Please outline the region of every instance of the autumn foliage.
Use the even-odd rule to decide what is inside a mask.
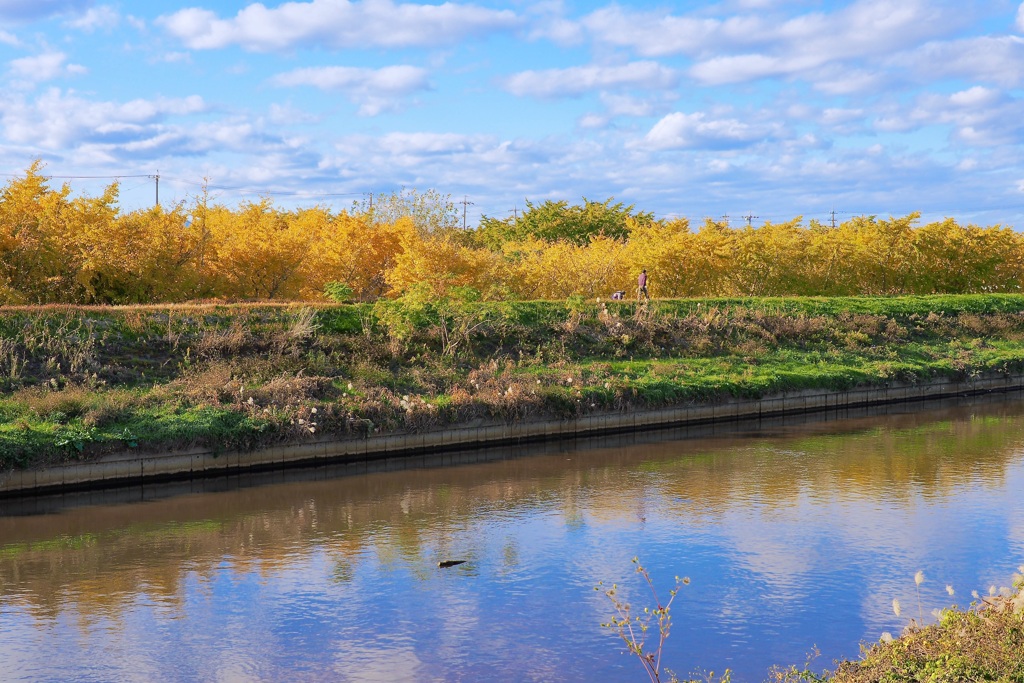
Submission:
[[[465,230],[448,199],[434,193],[400,193],[338,212],[322,207],[284,210],[267,198],[230,208],[213,202],[205,194],[173,207],[123,212],[118,208],[118,186],[113,184],[97,197],[73,197],[70,186],[53,187],[38,162],[0,190],[0,304],[77,303],[121,304],[215,300],[323,300],[330,283],[344,283],[358,302],[398,296],[416,287],[440,296],[455,288],[476,290],[483,299],[564,299],[571,296],[606,297],[616,289],[634,293],[637,272],[646,267],[655,297],[898,294],[1018,292],[1024,277],[1024,237],[1006,227],[963,226],[951,219],[919,226],[917,213],[899,218],[857,217],[835,226],[800,220],[736,228],[709,220],[694,229],[686,219],[665,220],[609,200],[575,205],[547,200],[507,219],[483,218],[477,228]]]

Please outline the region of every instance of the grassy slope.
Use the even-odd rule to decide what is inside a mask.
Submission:
[[[258,305],[103,308],[0,308],[0,464],[24,466],[139,446],[149,448],[202,444],[225,448],[252,447],[327,433],[340,436],[396,429],[428,429],[482,416],[513,420],[535,417],[569,417],[601,410],[627,410],[809,387],[844,389],[859,385],[983,372],[1024,370],[1024,295],[975,295],[971,296],[672,300],[638,308],[634,303],[532,302],[462,304],[450,302],[383,302],[377,305],[307,307]]]

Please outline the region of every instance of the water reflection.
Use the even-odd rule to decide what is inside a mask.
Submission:
[[[527,457],[511,458],[515,451],[469,454],[475,465],[352,474],[355,468],[391,469],[409,464],[370,464],[269,476],[297,479],[258,487],[259,477],[113,492],[113,498],[137,496],[146,503],[77,505],[95,494],[0,503],[0,659],[12,680],[469,680],[499,677],[505,680],[640,680],[643,671],[623,654],[613,634],[598,627],[610,615],[610,604],[592,588],[600,581],[621,583],[626,598],[645,604],[628,560],[638,554],[664,587],[675,573],[694,579],[680,596],[666,660],[676,672],[731,666],[742,680],[759,680],[771,663],[800,663],[815,644],[830,658],[857,654],[859,641],[902,626],[891,610],[892,598],[917,606],[912,573],[925,569],[921,612],[950,604],[944,586],[953,583],[963,604],[970,590],[1005,581],[1024,556],[1024,509],[1015,494],[1024,484],[1024,411],[1019,403],[974,403],[934,411],[816,423],[747,425],[747,434],[657,441],[654,435],[629,435],[574,449],[548,444]],[[461,566],[438,570],[443,559],[467,560]],[[190,486],[225,490],[178,494]]]

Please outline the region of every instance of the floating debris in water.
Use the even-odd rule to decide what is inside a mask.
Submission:
[[[446,560],[438,562],[438,568],[446,568],[462,564],[466,562],[466,560]]]

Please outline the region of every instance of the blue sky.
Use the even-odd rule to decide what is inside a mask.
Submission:
[[[597,3],[546,1],[407,3],[390,0],[304,0],[266,4],[209,0],[109,4],[84,0],[0,0],[0,55],[4,94],[0,101],[0,173],[19,174],[36,158],[79,193],[98,194],[110,176],[122,177],[122,207],[132,209],[153,203],[158,172],[162,204],[190,200],[207,181],[215,198],[230,206],[267,195],[283,206],[329,205],[337,209],[399,188],[433,189],[469,203],[468,217],[507,215],[526,200],[615,198],[661,216],[729,216],[734,223],[805,219],[922,212],[924,219],[1024,226],[1024,3],[934,0],[727,0],[723,2]]]

